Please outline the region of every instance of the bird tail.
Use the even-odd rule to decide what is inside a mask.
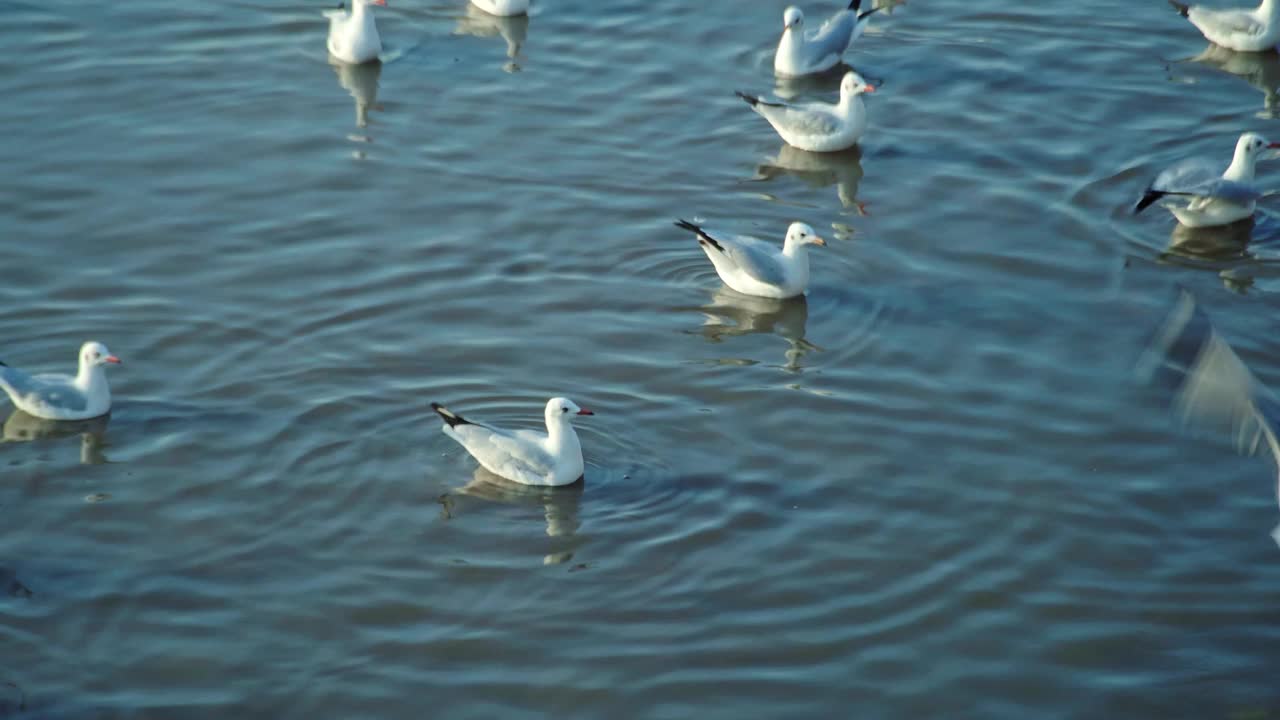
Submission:
[[[881,7],[876,7],[864,12],[858,12],[856,15],[857,21],[860,22],[864,20],[868,17],[882,9]]]
[[[438,403],[432,402],[431,407],[443,420],[449,427],[454,427],[465,424],[473,424],[464,418],[454,413]]]
[[[853,11],[856,13],[860,8],[862,0],[852,0],[849,5],[848,9]]]
[[[710,245],[723,253],[724,248],[713,238],[708,235],[700,226],[682,219],[674,223],[677,227],[690,231],[696,234],[700,245]]]
[[[1151,205],[1169,193],[1152,189],[1148,189],[1143,195],[1141,199],[1134,206],[1132,212],[1135,216]]]
[[[9,367],[6,362],[0,361],[0,367]]]
[[[782,107],[782,105],[778,103],[772,103],[764,101],[760,97],[751,95],[740,91],[735,91],[736,95],[741,98],[755,109],[761,106],[778,107]]]
[[[1182,16],[1185,17],[1189,16],[1190,5],[1174,0],[1168,0],[1170,5]]]

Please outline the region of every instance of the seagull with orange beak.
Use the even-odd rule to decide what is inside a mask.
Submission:
[[[80,351],[78,373],[74,376],[55,374],[31,375],[0,362],[0,386],[18,409],[38,418],[53,420],[85,420],[109,414],[111,407],[111,397],[104,369],[106,364],[121,364],[120,360],[100,342],[85,342]]]

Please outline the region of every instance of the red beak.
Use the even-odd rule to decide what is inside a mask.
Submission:
[[[584,415],[591,416],[595,414],[591,411],[586,409],[581,409],[575,414],[580,415]]]
[[[875,86],[871,85],[866,85],[864,88],[864,92],[869,93],[874,93],[876,90]]]
[[[1268,145],[1268,148],[1280,148],[1280,142],[1273,142]]]
[[[111,355],[105,358],[104,361],[105,362],[113,364],[122,364],[122,362],[117,356]]]

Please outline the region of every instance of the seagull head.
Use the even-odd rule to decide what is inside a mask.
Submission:
[[[554,422],[571,422],[574,416],[583,415],[595,415],[589,410],[583,409],[569,399],[561,397],[556,397],[549,400],[545,409],[545,417],[548,423]]]
[[[845,74],[841,82],[840,91],[842,100],[855,96],[862,93],[872,93],[876,90],[875,86],[869,84],[859,75],[852,71]]]
[[[1236,156],[1247,158],[1251,163],[1263,158],[1263,154],[1270,149],[1280,149],[1280,143],[1272,143],[1260,134],[1250,132],[1241,135],[1236,145]]]
[[[798,8],[794,6],[789,6],[784,13],[784,33],[788,30],[800,28],[803,24],[804,20],[803,12]]]
[[[108,364],[121,364],[120,359],[110,353],[109,349],[104,344],[94,341],[90,341],[83,344],[80,353],[80,368],[90,368],[102,366]]]
[[[794,222],[789,226],[785,241],[785,247],[792,248],[796,248],[806,245],[811,245],[826,246],[826,240],[816,234],[811,226],[802,222]]]

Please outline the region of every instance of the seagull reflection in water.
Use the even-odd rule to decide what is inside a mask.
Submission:
[[[1256,224],[1254,218],[1250,217],[1227,225],[1198,228],[1188,227],[1176,222],[1170,237],[1170,242],[1165,254],[1208,260],[1236,260],[1248,257],[1247,251]]]
[[[508,505],[530,507],[539,505],[543,508],[546,525],[546,535],[556,540],[556,546],[564,549],[543,556],[544,565],[560,564],[571,560],[578,544],[574,537],[581,524],[579,519],[581,498],[585,487],[585,481],[581,479],[569,485],[554,487],[522,485],[508,480],[477,466],[471,481],[465,485],[441,496],[439,500],[446,518],[452,518],[457,496],[469,497]]]
[[[330,64],[338,79],[340,86],[349,93],[355,102],[356,126],[363,129],[369,125],[369,114],[371,110],[382,110],[381,106],[377,104],[377,99],[382,63],[378,61],[355,65],[340,62],[330,58]],[[371,142],[369,136],[358,136],[352,135],[351,140],[359,142]]]
[[[59,421],[43,419],[29,414],[21,410],[15,410],[6,420],[3,427],[3,441],[8,442],[31,442],[54,441],[78,436],[81,440],[80,463],[88,465],[97,465],[109,462],[102,451],[105,446],[105,433],[111,415],[80,421]]]
[[[863,175],[861,163],[861,150],[856,146],[847,150],[827,153],[808,152],[783,143],[775,157],[769,158],[757,167],[755,181],[771,181],[781,176],[794,176],[811,187],[836,186],[838,198],[845,209],[857,208],[860,215],[865,213],[865,206],[857,200],[858,187]]]
[[[527,38],[529,19],[527,14],[512,16],[500,16],[489,14],[468,1],[466,9],[466,15],[459,18],[453,34],[485,38],[501,36],[507,44],[506,56],[509,60],[503,67],[504,71],[511,73],[520,71],[521,67],[516,61]]]
[[[802,369],[801,361],[809,351],[822,352],[820,348],[805,339],[808,312],[806,298],[802,296],[782,300],[745,295],[723,286],[713,292],[710,303],[699,308],[705,317],[701,334],[712,342],[721,342],[724,338],[755,334],[775,334],[789,342],[785,353],[786,369],[794,371]]]
[[[1171,309],[1163,319],[1138,362],[1135,373],[1139,382],[1169,393],[1172,412],[1184,428],[1231,436],[1238,452],[1249,455],[1268,451],[1280,472],[1280,442],[1276,436],[1280,423],[1280,401],[1254,377],[1227,342],[1218,333],[1207,316],[1188,292],[1182,291]],[[1271,533],[1280,546],[1280,524]],[[1280,505],[1280,480],[1277,476],[1276,499]]]
[[[1280,56],[1275,52],[1237,52],[1211,43],[1198,55],[1189,60],[1238,77],[1247,82],[1264,95],[1264,111],[1260,115],[1266,118],[1280,117],[1278,110],[1280,85]]]

